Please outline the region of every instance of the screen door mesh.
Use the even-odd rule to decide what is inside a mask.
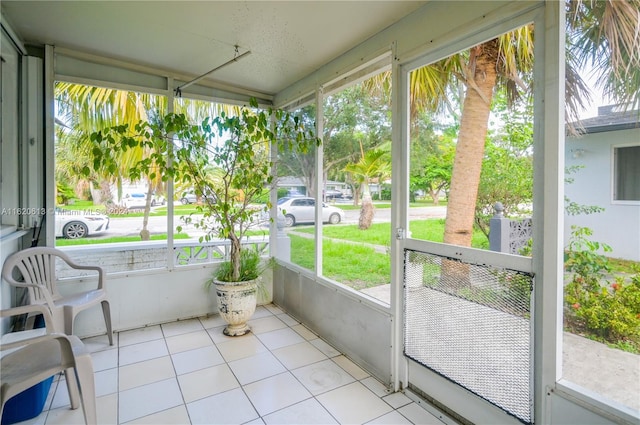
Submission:
[[[405,249],[404,286],[405,310],[404,344],[405,355],[499,407],[525,423],[531,423],[532,389],[530,359],[530,299],[534,277],[526,273],[484,265],[467,264],[458,260]]]

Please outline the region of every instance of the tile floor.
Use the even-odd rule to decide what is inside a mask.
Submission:
[[[223,335],[224,322],[218,315],[146,327],[117,334],[113,347],[108,345],[106,336],[83,340],[93,354],[96,383],[98,422],[102,424],[424,424],[443,424],[439,420],[403,394],[387,392],[383,385],[309,330],[274,305],[260,306],[250,322],[253,332],[245,336],[232,338]],[[71,411],[65,381],[63,375],[54,381],[43,412],[39,416],[21,424],[84,424],[81,409]]]

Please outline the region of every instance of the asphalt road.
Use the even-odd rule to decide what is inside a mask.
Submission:
[[[103,238],[117,236],[138,235],[142,229],[143,217],[121,217],[112,215],[108,231],[98,237]],[[423,207],[409,208],[410,219],[443,218],[446,214],[446,207]],[[149,217],[148,229],[152,234],[161,233],[167,233],[167,228],[166,217]],[[181,221],[179,216],[174,217],[174,228],[179,225],[182,225],[184,231],[192,237],[197,237],[203,233],[191,225],[187,226]],[[391,208],[382,208],[376,210],[374,222],[390,222]],[[345,219],[342,224],[357,224],[360,212],[359,210],[345,210]],[[334,205],[339,207],[339,204]]]

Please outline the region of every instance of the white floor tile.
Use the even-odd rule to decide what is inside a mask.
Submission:
[[[417,404],[413,402],[405,406],[404,406],[397,410],[398,412],[410,420],[413,424],[438,425],[442,425],[444,422],[440,420],[429,412]]]
[[[134,344],[151,341],[153,340],[162,339],[164,336],[161,329],[159,325],[156,325],[122,332],[119,333],[119,347],[122,347]]]
[[[185,405],[181,405],[176,407],[172,408],[150,415],[128,422],[126,424],[153,425],[163,425],[186,424],[190,424],[189,416]]]
[[[93,365],[94,371],[99,371],[118,367],[118,349],[116,348],[106,350],[97,352],[91,354],[92,358]]]
[[[71,410],[70,407],[63,407],[61,408],[56,408],[49,411],[46,420],[45,425],[84,425],[85,423],[82,408]]]
[[[114,346],[109,345],[109,341],[107,335],[102,335],[94,337],[87,338],[81,339],[86,349],[91,353],[97,352],[113,348],[118,346],[118,337],[117,333],[114,333],[113,338]]]
[[[170,353],[173,354],[186,351],[213,345],[214,344],[209,335],[203,328],[202,330],[188,333],[181,334],[169,337],[166,338],[166,343]]]
[[[292,372],[300,381],[312,394],[317,395],[332,390],[350,383],[354,382],[354,378],[329,359],[324,361],[319,362],[293,370]]]
[[[52,401],[49,408],[52,409],[58,409],[62,407],[70,407],[70,400],[68,392],[68,388],[66,383],[66,379],[61,378],[58,382]]]
[[[218,350],[214,345],[200,348],[179,353],[173,354],[171,356],[176,373],[179,375],[221,364],[225,362]]]
[[[252,356],[256,354],[265,352],[268,350],[255,335],[250,334],[240,337],[226,337],[227,341],[216,344],[221,354],[226,361],[229,362]]]
[[[384,397],[392,392],[380,382],[376,379],[372,377],[368,377],[360,381],[363,384],[379,397]]]
[[[217,366],[199,370],[194,372],[178,376],[178,380],[185,402],[188,403],[217,394],[239,387],[239,384],[231,370],[225,363]]]
[[[195,318],[195,319],[182,320],[174,322],[166,323],[161,325],[162,331],[165,338],[186,333],[202,330],[204,329],[199,319]]]
[[[255,311],[252,317],[252,319],[258,319],[256,318],[266,317],[274,315],[269,309],[264,306],[257,306]]]
[[[264,352],[250,357],[229,362],[229,366],[242,386],[252,382],[282,373],[286,371],[285,367],[280,363],[274,355],[269,352]]]
[[[119,422],[123,423],[184,404],[176,378],[170,379],[120,392],[119,397]]]
[[[381,383],[293,318],[274,305],[258,306],[251,322],[254,332],[241,337],[227,337],[221,332],[226,325],[219,314],[118,333],[115,347],[109,347],[106,335],[83,340],[92,352],[96,387],[98,423],[103,424],[327,424],[442,424],[438,417],[412,401],[402,393],[393,393]],[[57,374],[54,380],[41,415],[19,425],[84,424],[82,409],[71,410],[64,375]]]
[[[396,411],[393,411],[366,423],[369,425],[400,425],[407,424],[411,425],[413,423]]]
[[[226,324],[225,320],[218,314],[214,314],[216,315],[211,315],[206,317],[202,317],[199,319],[203,327],[203,328],[208,329],[218,327],[225,326]]]
[[[343,355],[331,358],[332,360],[345,370],[357,380],[360,380],[368,377],[370,375],[354,363],[349,359]]]
[[[350,384],[317,396],[318,401],[342,424],[361,424],[372,420],[392,411],[392,408],[369,390],[359,382],[355,382]]]
[[[164,339],[156,340],[132,345],[120,348],[119,351],[119,363],[120,367],[130,364],[161,357],[169,355],[169,353]]]
[[[273,350],[273,354],[277,357],[284,366],[291,370],[314,363],[325,360],[327,360],[327,356],[326,356],[311,344],[306,341],[301,343],[288,346]]]
[[[271,315],[265,317],[259,318],[254,318],[248,321],[248,325],[251,327],[251,331],[255,334],[258,335],[275,330],[280,329],[287,328],[286,324],[275,316]]]
[[[330,345],[321,339],[317,338],[317,339],[310,340],[311,345],[312,344],[321,351],[328,357],[333,357],[341,355],[341,353]]]
[[[299,334],[287,327],[288,328],[280,329],[257,335],[257,336],[263,343],[268,349],[273,350],[283,347],[300,343],[304,342],[304,338],[302,338]]]
[[[102,371],[96,372],[94,375],[95,385],[95,389],[96,397],[99,397],[118,392],[118,369],[109,369]]]
[[[236,424],[240,424],[259,418],[257,413],[242,390],[238,388],[187,404],[190,419],[193,425]]]
[[[278,307],[273,304],[268,304],[264,306],[262,306],[270,312],[275,315],[278,315],[283,313],[285,312]]]
[[[96,406],[97,420],[98,424],[116,424],[118,421],[118,395],[119,394],[115,393],[96,398]]]
[[[285,312],[284,314],[280,314],[276,316],[290,327],[295,326],[300,324],[300,322],[295,319],[287,314]]]
[[[281,409],[295,404],[306,399],[311,398],[311,394],[299,383],[291,373],[287,372],[264,379],[247,385],[243,387],[246,394],[261,416],[263,416]]]
[[[396,409],[411,403],[413,401],[408,397],[400,392],[396,392],[386,396],[382,398],[386,402],[392,407]]]
[[[216,344],[228,341],[233,339],[232,337],[226,336],[223,332],[226,326],[226,323],[225,325],[209,328],[207,330],[213,342]],[[248,336],[250,335],[245,335]]]
[[[297,325],[290,327],[306,340],[313,340],[318,338],[318,336],[302,324]]]
[[[176,375],[175,373],[171,359],[168,355],[158,358],[144,361],[125,366],[119,368],[119,391],[125,391],[137,387],[168,379]]]
[[[266,424],[271,425],[289,425],[312,424],[322,425],[327,424],[337,424],[337,422],[315,398],[311,398],[263,417]]]

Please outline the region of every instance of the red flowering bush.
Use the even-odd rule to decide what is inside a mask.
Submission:
[[[566,271],[570,273],[570,281],[565,287],[565,302],[568,308],[565,317],[568,326],[572,329],[595,335],[600,339],[612,343],[627,343],[640,352],[640,270],[627,279],[621,276],[616,277],[614,282],[610,284],[610,268],[608,259],[598,251],[610,252],[609,246],[588,240],[591,230],[584,228],[574,228],[565,263]]]

